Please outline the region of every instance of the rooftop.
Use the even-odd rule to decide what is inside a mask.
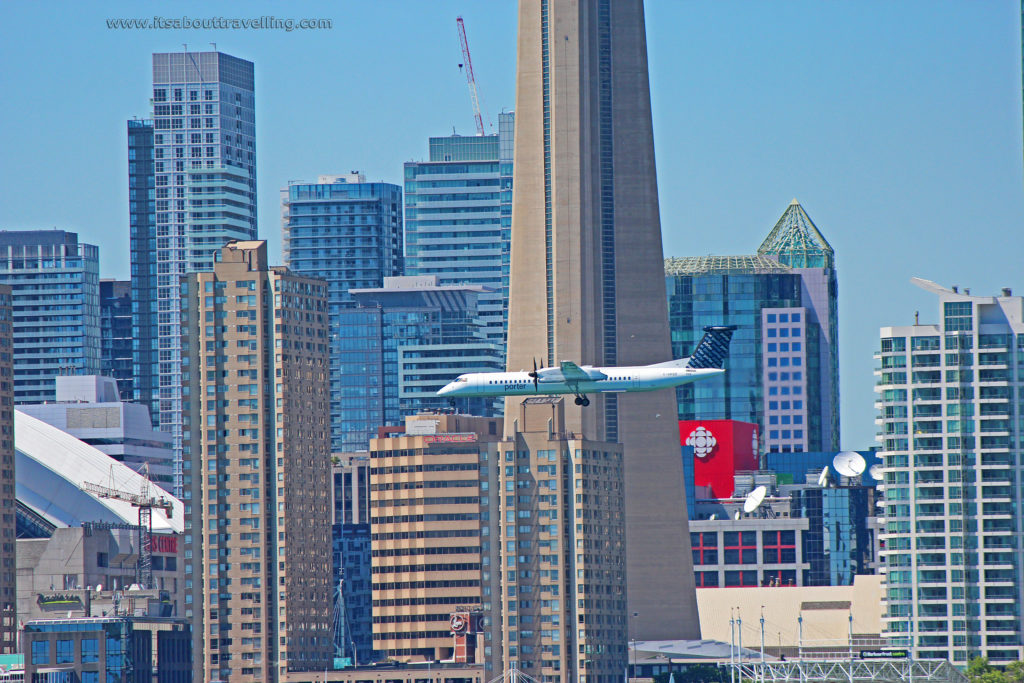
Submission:
[[[707,256],[683,257],[671,257],[665,259],[665,275],[742,274],[758,274],[787,273],[792,270],[789,266],[783,265],[776,260],[762,255],[716,256]]]
[[[834,266],[834,254],[833,249],[796,199],[793,199],[772,230],[758,249],[758,255],[775,257],[778,261],[795,268],[808,268],[825,267],[830,268]]]

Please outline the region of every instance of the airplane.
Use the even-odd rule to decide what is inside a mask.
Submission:
[[[462,374],[438,391],[437,396],[447,396],[453,404],[456,397],[497,397],[501,396],[574,394],[576,405],[588,406],[590,401],[587,395],[597,393],[650,391],[672,387],[720,375],[725,372],[723,366],[735,326],[711,326],[702,328],[705,333],[690,357],[645,366],[607,367],[580,366],[571,361],[562,361],[559,367],[537,368],[534,360],[534,371],[475,373]]]

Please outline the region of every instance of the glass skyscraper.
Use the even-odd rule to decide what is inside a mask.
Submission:
[[[101,279],[99,284],[100,294],[101,328],[101,374],[116,380],[120,399],[126,402],[132,402],[134,394],[133,367],[132,316],[131,283],[127,281],[108,279]]]
[[[217,253],[229,241],[256,238],[256,186],[254,68],[251,62],[219,52],[153,53],[152,121],[128,121],[129,181],[135,352],[136,400],[149,406],[161,429],[173,434],[175,451],[175,495],[181,495],[182,419],[181,325],[180,278],[187,273],[211,270]]]
[[[977,655],[1003,665],[1022,657],[1021,595],[1024,591],[1020,554],[1024,544],[1020,511],[1024,422],[1024,299],[1007,289],[999,296],[977,296],[914,278],[914,283],[938,297],[939,323],[880,328],[881,343],[876,368],[880,434],[884,464],[884,509],[880,521],[881,556],[885,574],[884,634],[912,641],[915,657],[948,659],[962,667]]]
[[[351,343],[342,329],[341,311],[357,306],[349,290],[380,288],[386,278],[402,274],[403,237],[402,232],[401,187],[387,183],[366,181],[363,175],[354,172],[346,175],[320,176],[317,183],[294,183],[282,190],[282,226],[285,264],[295,273],[324,280],[328,283],[330,322],[330,391],[332,452],[351,450],[349,436],[345,435],[343,412],[364,409],[368,395],[377,390],[362,383],[362,373],[349,374],[342,367],[342,354]],[[366,450],[368,444],[360,437],[355,440],[363,445],[359,450]]]
[[[405,207],[406,275],[437,275],[440,285],[482,285],[494,291],[480,295],[479,312],[486,325],[488,338],[503,342],[508,284],[509,246],[511,223],[512,165],[514,113],[501,113],[499,117],[499,133],[490,135],[431,137],[429,141],[429,161],[405,163]]]
[[[724,376],[677,388],[679,419],[732,419],[758,424],[765,451],[788,452],[838,450],[839,444],[837,325],[837,280],[832,248],[794,199],[755,255],[669,258],[665,263],[673,354],[677,358],[688,356],[708,325],[736,325]]]
[[[60,230],[30,230],[26,231],[0,231],[0,284],[11,285],[13,308],[14,363],[14,404],[51,402],[55,400],[55,377],[63,374],[85,375],[100,374],[100,338],[99,251],[96,246],[79,242],[77,233]]]
[[[438,285],[435,276],[387,278],[383,288],[351,291],[351,296],[357,307],[342,310],[337,317],[341,341],[335,362],[347,389],[352,395],[343,400],[339,416],[339,442],[332,451],[366,451],[379,426],[402,424],[403,417],[425,411],[449,408],[449,400],[435,395],[437,391],[460,373],[504,370],[502,343],[486,338],[486,326],[477,311],[477,297],[490,292],[479,286],[463,285]],[[456,399],[457,412],[483,416],[500,415],[500,399],[478,397]]]

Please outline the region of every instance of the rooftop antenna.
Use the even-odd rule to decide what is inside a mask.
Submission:
[[[743,512],[748,513],[752,513],[760,507],[764,500],[767,494],[767,486],[761,485],[752,490],[750,494],[747,495],[743,505]]]
[[[839,474],[845,477],[855,477],[860,475],[866,470],[866,462],[860,454],[854,451],[845,451],[836,455],[833,460],[833,466]]]
[[[828,466],[825,466],[822,470],[817,479],[817,483],[819,487],[825,488],[828,486],[830,478],[830,472]]]

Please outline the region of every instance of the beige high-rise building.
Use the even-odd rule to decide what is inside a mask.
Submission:
[[[2,285],[0,289],[0,654],[13,654],[19,652],[17,643],[18,621],[16,611],[16,576],[15,455],[14,432],[12,296],[10,286]]]
[[[626,554],[622,447],[618,444],[590,440],[567,430],[563,397],[528,397],[520,405],[514,420],[515,433],[500,445],[499,489],[501,493],[501,601],[503,657],[506,669],[515,661],[518,669],[540,681],[587,681],[591,683],[614,683],[620,680],[627,662],[628,622],[626,615]]]
[[[212,272],[188,274],[183,295],[185,407],[184,501],[185,505],[186,616],[193,620],[194,680],[234,682],[280,681],[288,671],[324,670],[331,658],[331,465],[328,426],[327,284],[268,266],[265,241],[238,241],[225,246]]]
[[[513,371],[570,360],[580,364],[631,366],[665,361],[671,358],[650,103],[643,0],[519,0],[514,186],[512,215],[507,368]],[[688,531],[674,392],[590,396],[591,406],[565,405],[566,429],[588,440],[623,443],[626,505],[628,607],[621,614],[634,614],[633,635],[639,639],[698,638],[699,628]],[[507,400],[505,433],[510,436],[521,398]]]
[[[500,645],[490,633],[501,621],[495,610],[499,604],[496,516],[492,513],[496,494],[498,441],[501,437],[501,419],[449,414],[423,414],[406,418],[405,433],[370,440],[370,519],[371,525],[373,642],[376,655],[404,661],[443,661],[452,659],[455,640],[448,620],[459,607],[483,611],[484,632],[472,640],[477,647],[473,660],[490,663],[491,670],[500,667]]]

